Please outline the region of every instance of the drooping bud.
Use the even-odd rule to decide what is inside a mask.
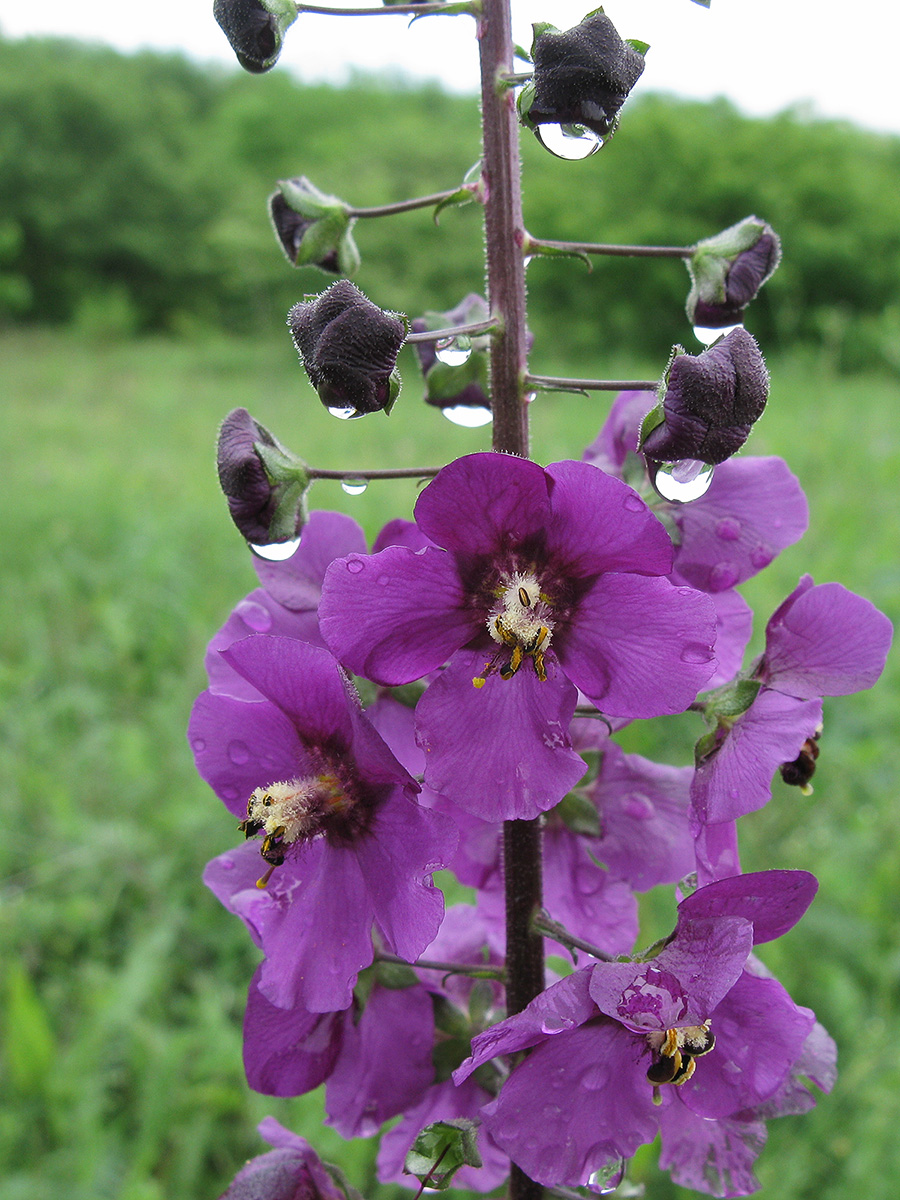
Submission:
[[[310,482],[306,465],[278,442],[272,434],[252,417],[246,409],[237,408],[226,417],[220,429],[217,450],[217,466],[220,483],[236,526],[251,545],[262,546],[297,539],[307,519],[306,494]]]
[[[214,0],[214,17],[225,33],[241,66],[250,73],[262,73],[272,69],[280,55],[286,30],[297,17],[296,4],[288,0]]]
[[[563,33],[550,24],[536,24],[532,53],[534,68],[533,80],[519,94],[519,112],[523,123],[536,132],[541,125],[578,126],[591,131],[600,139],[609,138],[616,128],[619,111],[644,68],[645,44],[625,42],[619,35],[611,21],[601,10],[587,17],[577,26]]]
[[[689,355],[679,346],[675,347],[657,393],[659,402],[642,423],[639,450],[652,462],[693,460],[712,465],[725,461],[740,449],[765,407],[768,394],[768,372],[755,339],[740,326],[698,356]]]
[[[781,257],[781,242],[769,224],[752,215],[712,237],[698,242],[687,264],[692,283],[686,306],[687,315],[692,325],[715,328],[740,323],[746,307],[777,268]]]
[[[360,262],[359,253],[351,233],[354,222],[347,205],[337,198],[318,191],[309,180],[302,176],[278,182],[278,188],[269,199],[270,214],[276,234],[289,261],[295,266],[312,265],[332,274],[351,275],[358,269]]]
[[[378,411],[390,412],[402,384],[396,366],[397,355],[406,338],[407,327],[405,318],[377,307],[349,280],[339,280],[317,296],[295,305],[288,314],[288,322],[295,345],[311,383],[325,406],[335,415],[351,417]]]
[[[416,342],[415,347],[425,382],[424,401],[443,410],[465,408],[490,412],[488,376],[490,335],[485,334],[464,338],[450,338],[445,345],[439,342]],[[474,324],[486,320],[489,315],[488,302],[481,296],[470,292],[454,309],[444,312],[429,312],[412,320],[411,329],[417,333]]]

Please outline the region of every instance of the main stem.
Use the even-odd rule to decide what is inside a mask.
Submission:
[[[513,70],[513,48],[509,0],[484,0],[479,21],[487,282],[489,311],[502,322],[491,338],[491,398],[493,417],[493,449],[527,458],[529,450],[527,409],[524,398],[527,365],[525,284],[522,246],[525,235],[521,202],[518,128],[512,89],[500,85],[500,76]],[[541,905],[541,854],[539,821],[506,821],[504,828],[504,864],[506,895],[506,923],[507,1013],[518,1013],[544,988],[543,939],[532,930],[531,918]],[[540,1200],[543,1188],[513,1164],[511,1168],[509,1200]]]

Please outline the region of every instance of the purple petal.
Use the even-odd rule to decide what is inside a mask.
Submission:
[[[387,686],[411,682],[438,668],[459,648],[483,628],[482,618],[470,610],[453,558],[442,550],[427,548],[417,552],[396,545],[373,555],[338,560],[328,569],[319,615],[321,632],[337,657],[353,672]]]
[[[837,1048],[834,1041],[821,1024],[815,1022],[805,1041],[800,1055],[793,1064],[787,1077],[777,1091],[763,1104],[756,1109],[760,1116],[767,1119],[783,1115],[805,1113],[815,1106],[815,1097],[806,1085],[810,1081],[823,1091],[830,1092],[836,1083],[837,1075]],[[814,1020],[814,1014],[809,1010],[800,1008],[801,1012],[808,1013]]]
[[[716,1009],[712,1026],[716,1039],[714,1048],[699,1061],[694,1076],[681,1087],[683,1103],[700,1116],[718,1118],[732,1116],[763,1102],[775,1093],[800,1055],[814,1024],[812,1013],[795,1005],[783,987],[774,979],[756,977],[746,971]]]
[[[256,843],[248,842],[215,858],[208,863],[203,874],[203,881],[227,910],[241,916],[257,947],[262,945],[260,931],[252,920],[244,917],[244,897],[250,898],[258,894],[257,881],[264,872],[266,865],[260,857]]]
[[[650,575],[667,575],[672,568],[673,546],[664,527],[634,490],[621,481],[585,462],[566,461],[552,464],[545,470],[551,481],[551,519],[548,525],[548,547],[554,559],[564,564],[564,572],[577,578],[585,578],[604,572],[632,571]]]
[[[377,1161],[378,1179],[382,1182],[394,1182],[410,1188],[419,1188],[419,1180],[403,1172],[406,1155],[421,1130],[430,1123],[461,1118],[476,1119],[478,1111],[490,1096],[473,1080],[467,1080],[456,1088],[449,1080],[429,1088],[418,1105],[405,1114],[404,1118],[382,1137]],[[482,1126],[477,1132],[477,1147],[482,1159],[482,1168],[462,1167],[453,1177],[454,1188],[485,1192],[491,1191],[500,1185],[509,1173],[509,1159],[495,1144]]]
[[[472,678],[482,675],[486,663],[483,651],[460,650],[445,671],[429,686],[418,705],[416,717],[419,741],[426,755],[426,785],[484,820],[531,819],[555,805],[586,771],[585,762],[572,749],[567,730],[576,704],[576,693],[548,655],[546,680],[541,683],[528,661],[509,681],[493,673],[480,688],[473,686]]]
[[[752,577],[773,560],[784,548],[797,542],[808,526],[808,505],[798,481],[781,458],[748,456],[732,459],[717,466],[711,485],[703,497],[689,504],[672,506],[671,513],[679,527],[681,538],[676,554],[676,570],[688,583],[708,593],[727,590]]]
[[[388,522],[378,534],[373,544],[372,552],[376,553],[390,546],[403,546],[415,551],[434,545],[415,523],[401,518],[397,518]]]
[[[211,691],[246,700],[259,700],[263,698],[261,693],[226,663],[220,652],[234,643],[254,634],[267,634],[294,638],[324,647],[315,610],[303,612],[293,612],[274,601],[263,589],[257,589],[238,603],[225,623],[210,641],[205,658],[205,665],[209,679]]]
[[[269,701],[250,702],[206,691],[194,703],[188,729],[188,739],[194,753],[197,770],[234,815],[243,818],[246,814],[248,800],[255,788],[279,781],[289,780],[305,773],[311,766],[308,754],[293,724],[281,710]]]
[[[433,883],[432,872],[445,866],[449,862],[456,844],[456,830],[445,816],[423,809],[396,789],[379,809],[370,833],[357,843],[355,848],[370,908],[388,949],[410,961],[414,961],[437,934],[444,911],[443,893]],[[349,892],[342,902],[349,902]]]
[[[254,556],[254,566],[261,583],[270,596],[287,609],[301,611],[306,610],[315,611],[319,602],[325,571],[332,560],[355,552],[364,554],[366,550],[365,534],[356,521],[342,513],[316,510],[311,512],[302,533],[300,545],[291,557],[282,561],[272,561]]]
[[[292,639],[258,635],[234,644],[222,653],[226,661],[290,719],[302,740],[308,744],[334,743],[336,738],[348,745],[352,737],[351,702],[346,680],[329,651]]]
[[[760,1185],[753,1172],[753,1165],[768,1138],[765,1122],[749,1117],[715,1121],[698,1117],[676,1097],[658,1111],[662,1141],[659,1162],[660,1168],[669,1171],[674,1182],[680,1186],[716,1196],[743,1196],[758,1190]]]
[[[676,882],[694,868],[694,849],[688,821],[692,769],[657,764],[636,755],[626,755],[612,742],[605,751],[599,775],[589,794],[599,812],[603,837],[590,845],[592,853],[614,873],[640,892],[660,884]]]
[[[590,995],[589,986],[593,966],[576,971],[546,989],[522,1011],[487,1029],[472,1040],[472,1055],[462,1063],[453,1076],[457,1084],[466,1079],[482,1064],[499,1055],[510,1054],[537,1045],[546,1039],[574,1029],[598,1015],[598,1010]]]
[[[411,775],[421,775],[424,770],[424,757],[415,740],[415,718],[414,709],[395,699],[389,693],[382,693],[366,710],[365,715],[396,758]]]
[[[872,603],[836,583],[813,586],[810,577],[806,576],[773,616],[767,625],[764,667],[766,684],[773,689],[803,699],[827,695],[844,695],[871,687],[882,673],[892,637],[892,624]]]
[[[667,580],[630,575],[610,574],[601,576],[581,600],[564,636],[553,642],[564,670],[574,684],[608,714],[625,717],[651,717],[685,710],[714,670],[715,615],[709,598],[687,587],[673,587]]]
[[[681,1026],[699,1025],[709,1018],[719,1003],[740,976],[752,946],[752,927],[748,921],[731,916],[680,923],[675,939],[654,959],[647,963],[599,963],[594,967],[590,982],[590,994],[599,1009],[635,1032],[651,1032]]]
[[[291,1133],[269,1116],[263,1120],[258,1127],[260,1133],[275,1149],[252,1159],[239,1172],[220,1200],[296,1200],[300,1196],[316,1200],[346,1200],[343,1191],[336,1187],[312,1147],[303,1139]]]
[[[551,917],[561,923],[570,933],[589,941],[608,955],[626,954],[633,948],[638,932],[637,900],[627,883],[610,877],[609,872],[597,864],[591,851],[596,844],[578,836],[564,826],[552,825],[545,830],[543,841],[544,905]]]
[[[587,448],[583,456],[584,460],[612,474],[620,475],[628,454],[636,455],[640,429],[644,418],[656,404],[656,394],[649,391],[626,391],[618,394],[611,408],[607,419],[594,442]]]
[[[436,544],[470,559],[479,556],[494,556],[501,547],[542,538],[550,517],[549,478],[537,463],[509,455],[488,452],[468,455],[448,464],[422,492],[415,506],[415,517],[420,529]]]
[[[724,879],[701,888],[680,903],[678,910],[678,920],[723,916],[739,916],[753,923],[753,944],[759,944],[780,937],[797,923],[810,905],[819,886],[815,876],[801,870],[768,870]]]
[[[694,838],[698,885],[703,886],[709,883],[740,874],[741,870],[738,848],[736,824],[733,820],[715,824],[704,824],[698,821],[695,814],[692,823]]]
[[[636,1060],[635,1039],[614,1023],[591,1023],[559,1035],[539,1045],[505,1082],[496,1101],[484,1109],[484,1124],[498,1145],[518,1164],[529,1178],[545,1184],[573,1186],[585,1185],[596,1170],[618,1159],[631,1157],[640,1144],[651,1141],[657,1133],[657,1114],[652,1102],[652,1090]]]
[[[717,663],[715,671],[704,687],[711,690],[730,682],[741,668],[746,648],[752,634],[753,612],[742,596],[736,590],[715,592],[709,596],[715,608],[717,627],[715,650]],[[679,582],[677,575],[672,577],[672,582]]]
[[[771,796],[771,781],[774,773],[782,763],[794,761],[807,738],[812,737],[821,722],[822,706],[819,700],[803,701],[763,688],[749,709],[737,719],[719,749],[697,768],[692,786],[692,800],[696,817],[702,824],[729,821],[762,807]]]
[[[340,1054],[326,1087],[327,1122],[345,1138],[373,1136],[384,1122],[415,1104],[434,1078],[432,1057],[434,1018],[431,997],[422,987],[392,989],[375,986],[358,1021],[347,1020]]]
[[[257,990],[260,971],[258,967],[249,990],[244,1022],[244,1065],[249,1085],[258,1092],[278,1096],[300,1096],[317,1087],[330,1075],[338,1056],[344,1029],[344,1013],[310,1013],[299,1007],[288,1009],[275,1007]]]

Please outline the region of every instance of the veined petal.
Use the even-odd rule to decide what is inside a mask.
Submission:
[[[473,679],[485,671],[484,651],[460,650],[439,677],[431,683],[417,706],[417,737],[426,755],[425,784],[483,820],[531,819],[555,805],[587,770],[583,759],[571,749],[568,728],[578,697],[549,654],[546,661],[548,679],[540,681],[527,659],[513,677],[504,681],[497,673],[489,674],[481,688],[473,686]]]
[[[700,888],[679,904],[678,919],[736,915],[753,922],[753,944],[759,944],[780,937],[797,923],[810,905],[818,888],[818,881],[810,872],[798,870],[768,870],[729,877]]]
[[[248,1082],[253,1089],[264,1094],[278,1096],[300,1096],[318,1087],[331,1074],[341,1046],[343,1025],[343,1013],[311,1013],[300,1007],[289,1009],[275,1007],[257,990],[261,968],[257,968],[250,986],[244,1020],[244,1064]]]
[[[415,517],[420,529],[436,544],[465,558],[495,555],[499,547],[542,538],[550,516],[549,481],[544,469],[532,461],[505,454],[486,452],[465,456],[448,464],[422,492],[415,506]]]
[[[656,716],[685,710],[715,669],[714,645],[716,626],[714,609],[707,596],[686,587],[673,587],[668,580],[625,574],[603,574],[582,598],[563,635],[553,642],[567,677],[607,714],[631,718]]]
[[[417,553],[404,546],[391,546],[375,555],[339,559],[328,568],[319,615],[321,632],[335,655],[353,672],[386,686],[411,682],[438,668],[459,648],[483,628],[483,615],[470,610],[452,556],[441,550],[427,547]]]
[[[254,556],[254,568],[265,590],[281,605],[295,611],[316,610],[320,599],[323,579],[328,565],[335,559],[355,552],[364,554],[366,550],[365,534],[357,522],[343,513],[317,510],[311,512],[302,533],[300,544],[291,557],[282,561],[273,561]]]

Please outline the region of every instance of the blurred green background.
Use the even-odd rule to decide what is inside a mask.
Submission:
[[[411,351],[401,352],[404,391],[391,418],[336,425],[311,394],[283,324],[289,305],[329,282],[322,274],[288,267],[268,226],[264,202],[276,179],[298,174],[362,207],[454,186],[479,154],[476,105],[435,90],[360,79],[349,88],[301,87],[279,73],[259,79],[200,69],[175,56],[118,54],[65,42],[0,42],[0,393],[5,492],[0,517],[7,556],[0,598],[0,794],[7,834],[0,849],[0,1071],[0,1200],[215,1198],[245,1158],[262,1150],[253,1126],[268,1112],[307,1135],[371,1197],[409,1194],[371,1184],[372,1147],[320,1130],[321,1098],[276,1101],[248,1092],[242,1073],[240,1024],[254,953],[244,930],[201,886],[202,864],[234,843],[234,824],[195,773],[183,734],[208,638],[256,578],[217,489],[214,432],[227,410],[242,404],[313,465],[338,469],[434,464],[490,444],[487,430],[459,430],[422,405]],[[900,618],[897,401],[900,397],[900,139],[792,115],[750,120],[723,102],[703,104],[650,95],[630,102],[616,140],[588,163],[562,163],[524,140],[526,224],[536,237],[686,244],[756,212],[782,234],[785,261],[747,316],[773,372],[770,405],[748,449],[785,456],[811,498],[811,532],[743,590],[757,612],[757,630],[803,572],[842,582]],[[900,1170],[898,1116],[900,817],[894,772],[899,680],[895,660],[873,692],[829,702],[813,797],[776,785],[773,803],[742,822],[745,867],[803,867],[819,875],[822,891],[802,924],[763,956],[799,1002],[813,1007],[840,1044],[838,1089],[810,1115],[774,1121],[758,1168],[765,1200],[893,1199]],[[696,351],[683,311],[688,276],[678,260],[538,261],[528,270],[534,372],[656,378],[674,341]],[[360,285],[378,304],[410,313],[449,307],[482,284],[480,215],[474,207],[446,212],[436,228],[426,212],[359,224]],[[605,418],[609,397],[547,396],[531,406],[535,458],[579,457]],[[315,484],[313,505],[350,512],[372,537],[387,518],[411,513],[414,484],[391,481],[351,498],[334,483]],[[686,764],[699,727],[690,716],[628,729],[627,747]],[[643,1150],[631,1170],[652,1198],[680,1196]],[[661,931],[658,907],[649,904],[645,942]]]

